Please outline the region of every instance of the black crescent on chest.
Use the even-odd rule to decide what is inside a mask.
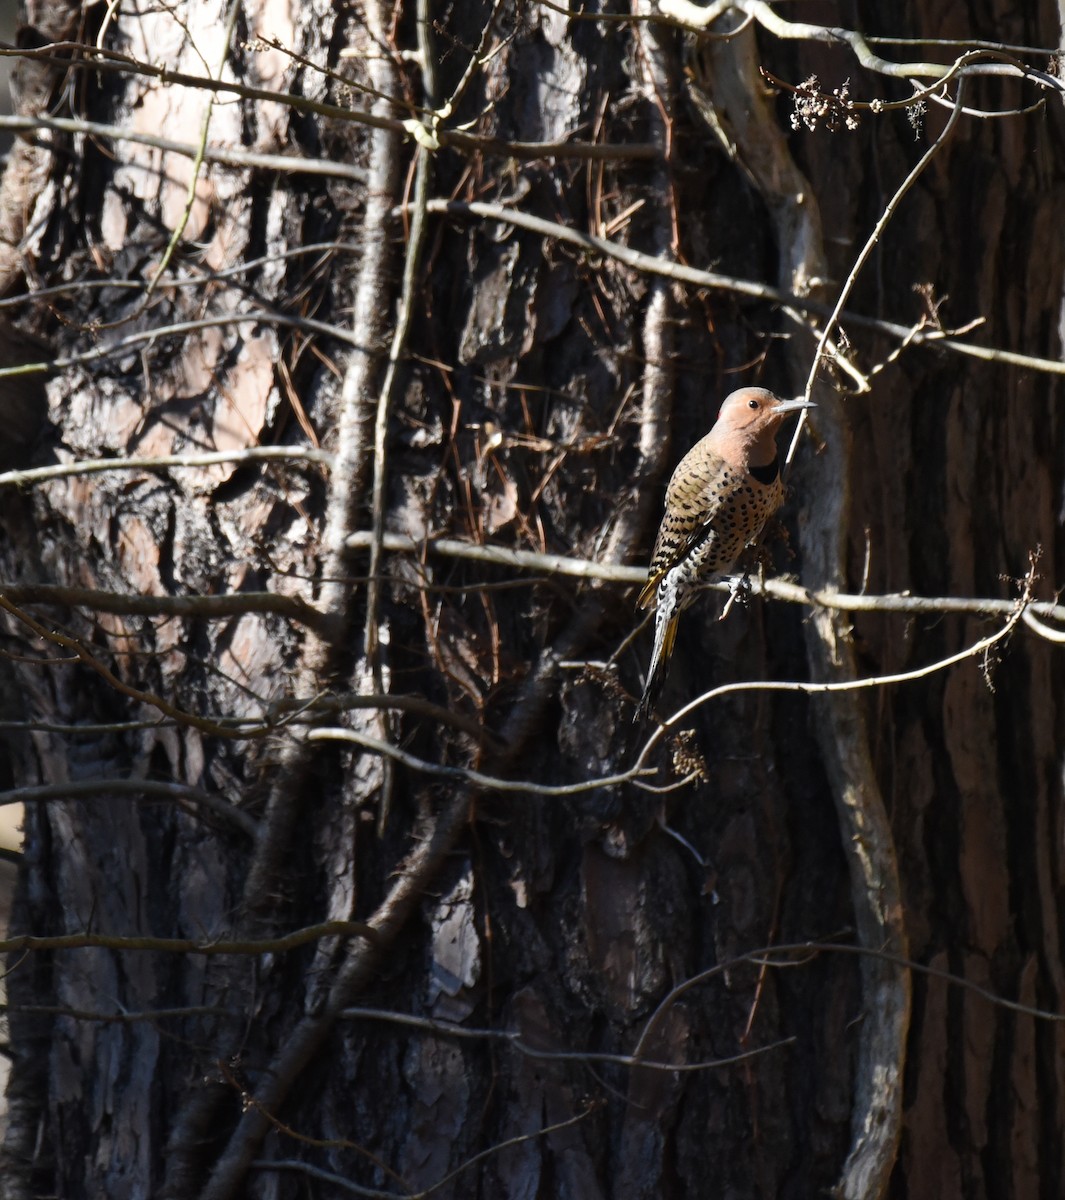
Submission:
[[[773,484],[780,477],[780,466],[779,455],[769,464],[762,466],[753,466],[749,468],[749,475],[759,483],[766,486]]]

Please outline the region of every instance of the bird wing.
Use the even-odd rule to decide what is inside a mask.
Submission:
[[[659,583],[667,572],[685,559],[695,545],[706,538],[714,530],[714,519],[736,480],[736,474],[722,458],[705,447],[705,439],[691,449],[675,470],[666,491],[665,510],[655,543],[647,580],[637,600],[638,607],[645,610],[652,603]]]

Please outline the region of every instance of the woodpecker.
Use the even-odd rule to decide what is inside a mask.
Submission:
[[[733,392],[724,400],[714,427],[682,458],[667,487],[664,514],[658,531],[647,580],[636,602],[640,609],[655,608],[655,636],[646,685],[636,712],[636,721],[648,717],[664,682],[680,616],[702,585],[729,573],[744,547],[757,537],[768,518],[779,508],[784,495],[775,437],[784,419],[791,413],[815,406],[801,399],[783,400],[765,388],[747,387]]]

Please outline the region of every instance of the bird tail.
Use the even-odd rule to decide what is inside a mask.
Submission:
[[[654,644],[645,687],[634,716],[634,721],[639,722],[647,719],[656,703],[667,675],[669,659],[672,653],[681,611],[670,596],[668,602],[662,596],[656,613]]]

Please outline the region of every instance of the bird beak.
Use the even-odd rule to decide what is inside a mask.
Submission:
[[[774,406],[773,410],[774,415],[783,415],[795,411],[816,408],[816,404],[799,397],[795,399],[781,401]]]

